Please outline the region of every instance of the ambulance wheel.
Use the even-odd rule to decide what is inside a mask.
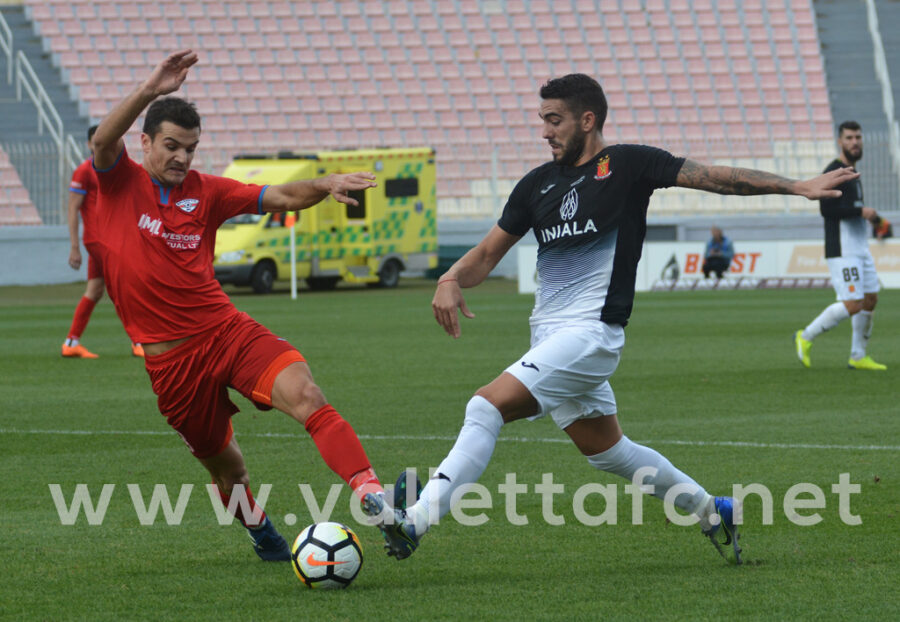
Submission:
[[[333,290],[340,279],[340,277],[308,277],[306,281],[311,290],[323,291],[328,290]]]
[[[376,286],[386,288],[392,288],[396,287],[399,281],[402,268],[400,262],[395,259],[390,259],[384,263],[379,272],[379,280]]]
[[[276,276],[276,270],[274,264],[269,261],[263,261],[255,266],[251,274],[250,283],[255,293],[262,294],[271,293]]]

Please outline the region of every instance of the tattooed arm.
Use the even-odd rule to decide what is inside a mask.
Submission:
[[[801,195],[811,200],[841,197],[841,191],[834,189],[860,175],[849,168],[841,168],[808,180],[794,180],[757,170],[724,166],[708,166],[686,159],[676,179],[676,186],[698,189],[721,194],[748,195],[775,194]]]

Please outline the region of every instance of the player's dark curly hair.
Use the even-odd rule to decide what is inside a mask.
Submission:
[[[589,76],[580,74],[570,74],[547,81],[540,89],[540,98],[545,99],[560,99],[565,101],[567,107],[577,116],[588,110],[594,113],[597,121],[597,129],[601,132],[607,116],[608,106],[604,92],[598,82]]]
[[[186,129],[200,129],[201,125],[199,113],[193,103],[178,97],[168,97],[154,101],[146,112],[142,131],[152,138],[154,138],[162,123],[167,121]]]
[[[98,124],[90,126],[87,132],[87,141],[90,141],[97,130],[99,126]]]
[[[840,136],[844,130],[857,131],[861,131],[861,127],[859,123],[852,120],[848,120],[841,123],[838,129],[838,135]]]

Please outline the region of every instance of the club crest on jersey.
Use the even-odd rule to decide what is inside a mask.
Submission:
[[[564,197],[560,209],[560,217],[564,220],[572,220],[577,212],[578,206],[578,196],[577,189],[572,188]]]
[[[602,180],[608,178],[611,174],[609,167],[609,155],[602,157],[598,162],[597,167],[597,171],[594,177],[595,180]]]
[[[199,203],[199,199],[187,198],[189,199],[184,199],[177,202],[176,206],[186,213],[190,213],[194,211]]]

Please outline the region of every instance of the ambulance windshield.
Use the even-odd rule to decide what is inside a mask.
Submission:
[[[258,224],[263,217],[263,215],[258,214],[241,214],[227,220],[225,224],[237,225],[240,224]]]

